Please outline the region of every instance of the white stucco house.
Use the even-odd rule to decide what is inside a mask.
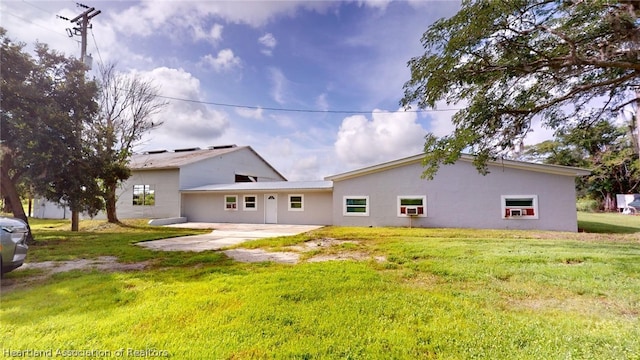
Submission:
[[[465,155],[453,165],[442,166],[433,180],[422,179],[422,154],[327,177],[317,181],[288,181],[249,146],[230,146],[150,152],[134,156],[131,163],[132,175],[123,185],[117,205],[119,218],[153,218],[158,223],[179,221],[302,224],[350,226],[391,226],[526,229],[577,231],[575,177],[589,174],[588,170],[507,160],[490,162],[488,175],[480,175],[472,163],[473,157]]]

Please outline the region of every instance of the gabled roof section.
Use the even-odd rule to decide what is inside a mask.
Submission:
[[[214,192],[253,191],[257,192],[272,191],[276,191],[280,190],[285,191],[329,191],[333,189],[333,182],[329,181],[275,181],[271,182],[250,182],[226,184],[215,184],[180,190],[183,192]]]
[[[130,160],[129,167],[133,170],[160,169],[176,169],[186,165],[213,157],[230,153],[248,147],[233,147],[220,149],[213,147],[206,149],[193,148],[191,149],[178,149],[174,151],[150,151],[139,154],[134,154]]]
[[[133,170],[149,170],[172,169],[178,169],[186,165],[194,163],[211,158],[246,149],[250,150],[253,154],[267,165],[284,180],[287,179],[281,174],[254,150],[249,146],[224,145],[226,146],[212,146],[206,149],[193,148],[185,149],[179,149],[172,151],[150,151],[139,154],[134,154],[129,163],[129,168]]]
[[[588,175],[592,172],[586,169],[556,165],[542,164],[503,159],[493,161],[489,161],[487,165],[492,166],[519,169],[529,171],[539,172],[565,176],[571,176],[575,177]],[[425,154],[419,154],[413,156],[371,166],[331,176],[325,177],[325,180],[334,181],[340,181],[388,170],[416,163],[422,163]],[[464,153],[459,160],[465,162],[473,162],[475,157]]]

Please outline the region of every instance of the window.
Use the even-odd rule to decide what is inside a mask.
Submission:
[[[426,217],[426,196],[398,196],[397,216],[401,217],[412,216]]]
[[[155,205],[155,191],[153,185],[133,185],[133,206],[151,206]]]
[[[247,211],[256,211],[257,209],[256,196],[254,195],[245,195],[244,198],[244,210]]]
[[[348,216],[369,216],[369,196],[345,196],[343,199],[344,208],[343,209],[343,215]]]
[[[230,211],[236,211],[237,209],[237,196],[235,195],[226,195],[225,198],[225,210]]]
[[[503,219],[538,219],[538,199],[537,195],[503,195],[501,198],[501,210]]]
[[[288,210],[291,211],[302,211],[304,210],[303,195],[289,195],[289,205]]]

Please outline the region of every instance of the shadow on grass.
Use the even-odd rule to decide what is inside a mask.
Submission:
[[[608,223],[592,221],[579,221],[578,224],[579,232],[594,233],[600,233],[623,234],[628,234],[640,232],[640,229],[636,227],[625,226]]]

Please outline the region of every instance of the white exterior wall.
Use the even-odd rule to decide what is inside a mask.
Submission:
[[[398,217],[397,202],[398,196],[407,195],[425,195],[427,204],[427,217],[413,217],[411,225],[415,227],[448,227],[514,229],[537,229],[567,231],[577,231],[577,214],[575,204],[575,177],[557,175],[493,166],[488,167],[491,173],[485,176],[479,174],[471,163],[460,161],[454,165],[442,166],[433,181],[420,178],[423,168],[420,162],[339,181],[334,181],[333,204],[333,224],[344,226],[409,226],[409,217]],[[502,195],[538,195],[538,219],[502,219]],[[343,216],[343,196],[361,196],[369,196],[369,216]]]
[[[50,219],[71,219],[71,212],[68,207],[57,204],[49,201],[43,198],[35,198],[33,202],[32,210],[32,214],[27,214],[35,218]]]
[[[180,189],[184,189],[212,184],[226,184],[235,182],[235,174],[252,175],[258,176],[258,182],[267,181],[286,180],[248,148],[243,148],[235,151],[183,166],[180,171]]]
[[[169,169],[167,170],[158,170],[132,171],[132,176],[124,182],[118,192],[117,209],[117,214],[119,218],[156,218],[179,217],[181,204],[179,189],[179,169]],[[133,205],[133,185],[150,185],[154,186],[155,194],[155,205],[149,206]]]
[[[328,191],[311,191],[307,192],[297,191],[286,192],[277,191],[271,192],[240,192],[218,193],[183,193],[183,209],[182,216],[187,217],[188,222],[218,222],[241,223],[254,223],[258,224],[265,223],[265,195],[272,194],[277,195],[277,224],[323,225],[330,225],[332,221],[332,193]],[[289,194],[294,195],[304,195],[304,211],[290,211],[288,208]],[[243,210],[243,195],[255,195],[257,202],[257,210]],[[227,195],[238,195],[238,210],[225,210],[224,197]]]

